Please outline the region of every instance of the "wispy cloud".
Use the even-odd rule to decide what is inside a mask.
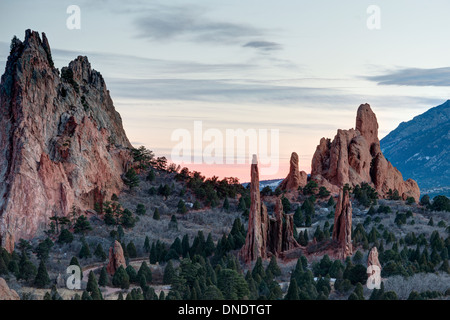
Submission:
[[[265,51],[278,50],[279,50],[283,47],[279,44],[274,42],[266,41],[249,41],[251,42],[247,42],[243,47],[253,48],[260,49]]]
[[[265,31],[260,28],[255,27],[241,23],[237,23],[222,21],[216,21],[207,17],[206,14],[207,10],[203,8],[194,6],[165,6],[159,5],[135,20],[135,23],[139,31],[138,36],[142,38],[153,40],[163,41],[176,38],[189,41],[200,42],[233,43],[238,43],[249,37],[254,37],[263,35]]]
[[[405,68],[388,72],[384,75],[374,76],[367,77],[366,79],[376,82],[380,85],[393,85],[416,86],[450,86],[450,67],[443,67],[441,68],[424,69],[418,68]]]

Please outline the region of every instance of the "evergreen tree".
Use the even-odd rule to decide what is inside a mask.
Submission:
[[[272,255],[269,265],[267,267],[266,272],[266,274],[269,270],[273,276],[277,276],[281,275],[281,270],[278,265],[277,263],[277,259],[276,259],[275,255]]]
[[[171,260],[169,260],[164,270],[163,283],[166,284],[171,284],[174,278],[175,274],[175,270],[174,268]]]
[[[257,275],[262,279],[265,278],[265,273],[264,268],[263,266],[261,257],[258,257],[254,267],[252,271],[252,276],[255,280]]]
[[[130,265],[128,265],[125,270],[128,275],[130,283],[134,283],[138,281],[138,277],[135,268]]]
[[[150,252],[149,258],[150,264],[156,264],[158,261],[158,255],[157,255],[155,243],[152,243],[151,247]]]
[[[109,280],[106,268],[104,266],[101,270],[99,278],[98,285],[99,285],[103,287],[107,286],[109,284]]]
[[[84,240],[83,239],[81,250],[80,248],[79,257],[82,258],[90,258],[92,256],[90,250],[88,243]]]
[[[136,258],[137,256],[137,251],[133,241],[130,241],[127,246],[127,250],[129,258]]]
[[[298,287],[297,282],[294,277],[291,277],[290,283],[289,286],[288,291],[285,297],[285,300],[298,300],[300,299],[298,290],[299,291]]]
[[[293,219],[294,219],[294,223],[296,227],[300,227],[304,225],[304,221],[305,219],[302,212],[300,207],[297,207],[296,211],[295,211]]]
[[[94,252],[94,255],[101,261],[105,261],[107,257],[107,256],[104,250],[102,245],[99,242]]]
[[[187,258],[186,257],[190,250],[189,238],[188,234],[185,234],[182,239],[182,254],[183,258]]]
[[[136,214],[139,215],[145,215],[146,211],[146,209],[144,205],[140,203],[139,203],[136,208]]]
[[[155,220],[160,220],[160,216],[159,209],[157,208],[155,208],[153,216],[154,221]]]
[[[142,276],[144,276],[146,280],[147,283],[151,283],[152,281],[152,273],[151,269],[150,269],[145,261],[141,263],[141,265],[137,275],[138,279]]]
[[[58,243],[72,243],[72,242],[74,238],[72,233],[67,229],[63,229],[60,234],[58,238]]]
[[[150,251],[150,243],[149,238],[147,235],[144,242],[144,251],[147,253],[151,252]]]
[[[18,279],[22,279],[26,281],[36,276],[37,270],[33,263],[29,260],[28,255],[25,251],[22,251],[19,264],[19,275]]]
[[[225,211],[229,211],[230,207],[230,203],[229,202],[228,197],[225,197],[224,203],[223,204],[223,208]]]
[[[128,289],[130,285],[130,280],[128,275],[126,271],[122,265],[116,270],[116,271],[112,279],[112,283],[115,287],[119,287],[123,289]]]
[[[136,172],[134,168],[130,168],[126,173],[123,180],[124,180],[124,182],[131,190],[136,187],[139,186],[139,177]]]
[[[76,222],[74,226],[74,232],[77,233],[85,233],[90,230],[92,230],[92,228],[90,224],[85,215],[80,215],[76,221]]]
[[[88,278],[88,282],[87,284],[86,291],[90,293],[92,300],[103,300],[103,298],[100,289],[99,289],[97,280],[93,272],[94,271],[90,271]]]
[[[184,201],[180,199],[177,206],[177,213],[183,214],[187,212],[187,209]]]
[[[44,260],[41,260],[37,272],[34,282],[34,285],[39,288],[43,288],[50,284],[50,279],[45,265]]]
[[[206,241],[205,244],[204,248],[205,256],[208,257],[212,255],[214,253],[215,247],[212,237],[211,233],[209,233]]]

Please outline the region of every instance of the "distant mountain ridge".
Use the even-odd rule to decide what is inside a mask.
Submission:
[[[431,193],[450,194],[450,99],[444,103],[431,109],[407,122],[402,122],[399,126],[380,141],[382,151],[392,164],[396,166],[402,174],[404,179],[411,178],[417,181],[422,193]]]

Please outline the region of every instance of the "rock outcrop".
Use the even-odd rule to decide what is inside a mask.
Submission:
[[[381,265],[379,261],[377,248],[375,247],[373,247],[370,251],[368,255],[367,266],[375,265],[379,267],[381,271]]]
[[[326,186],[331,192],[336,192],[346,184],[348,184],[353,187],[364,182],[368,183],[377,190],[379,196],[386,196],[390,190],[397,190],[403,199],[413,196],[417,202],[420,196],[420,191],[416,181],[409,179],[404,181],[401,174],[382,154],[378,137],[378,123],[375,115],[368,104],[363,104],[358,108],[356,122],[356,129],[343,130],[339,129],[333,141],[329,139],[322,138],[316,150],[312,160],[311,173],[311,178],[317,181],[319,185]]]
[[[251,175],[250,190],[251,204],[249,212],[248,228],[245,243],[240,252],[241,258],[246,262],[255,260],[259,257],[266,258],[266,239],[267,233],[266,231],[268,219],[267,214],[267,209],[264,205],[264,210],[261,210],[261,203],[259,185],[259,172],[256,155],[253,155],[251,167]]]
[[[251,181],[250,185],[251,205],[249,213],[249,219],[246,240],[244,245],[239,253],[240,258],[246,263],[253,261],[260,257],[264,259],[271,255],[280,256],[285,251],[300,247],[293,235],[293,215],[288,215],[283,213],[282,203],[280,198],[276,198],[274,214],[270,218],[265,204],[261,202],[259,186],[259,174],[256,156],[253,156],[251,168]]]
[[[297,152],[292,152],[290,160],[290,170],[286,178],[282,181],[280,185],[280,189],[286,191],[297,191],[299,187],[304,187],[307,183],[307,173],[303,171],[299,171],[299,158]]]
[[[337,242],[340,249],[340,258],[344,259],[353,253],[351,233],[352,231],[352,205],[349,198],[349,194],[348,190],[340,190],[338,200],[336,204],[334,222],[333,230],[332,235],[332,239]]]
[[[6,282],[3,278],[0,278],[0,300],[20,300],[20,298],[16,291],[9,288],[9,287]]]
[[[123,251],[123,249],[120,243],[116,240],[114,243],[114,245],[110,247],[109,252],[109,258],[107,268],[107,272],[112,276],[114,275],[117,270],[121,265],[125,268],[126,268],[126,263]]]
[[[130,164],[131,158],[129,150],[131,146],[123,129],[120,115],[116,112],[103,78],[100,73],[92,69],[87,58],[80,56],[60,71],[53,66],[50,48],[46,36],[42,32],[42,40],[37,32],[27,30],[24,41],[14,40],[12,48],[0,86],[0,186],[0,245],[12,252],[15,242],[21,238],[30,239],[47,228],[51,216],[66,216],[74,206],[79,210],[93,208],[95,202],[102,203],[103,199],[119,192],[123,186],[121,176]]]

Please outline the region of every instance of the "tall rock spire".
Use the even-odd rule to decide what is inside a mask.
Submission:
[[[240,252],[240,255],[245,262],[249,262],[255,260],[259,257],[266,258],[266,239],[267,233],[265,232],[263,222],[265,222],[265,226],[267,226],[267,210],[263,210],[266,217],[262,217],[262,216],[259,182],[259,174],[257,156],[253,155],[251,167],[251,175],[250,190],[251,204],[249,213],[248,228],[246,239],[245,243]]]
[[[352,206],[349,198],[349,194],[347,189],[344,190],[340,189],[339,196],[336,205],[334,223],[332,235],[332,239],[337,242],[341,249],[341,258],[344,259],[348,256],[352,254],[352,241],[351,237],[352,227]]]

